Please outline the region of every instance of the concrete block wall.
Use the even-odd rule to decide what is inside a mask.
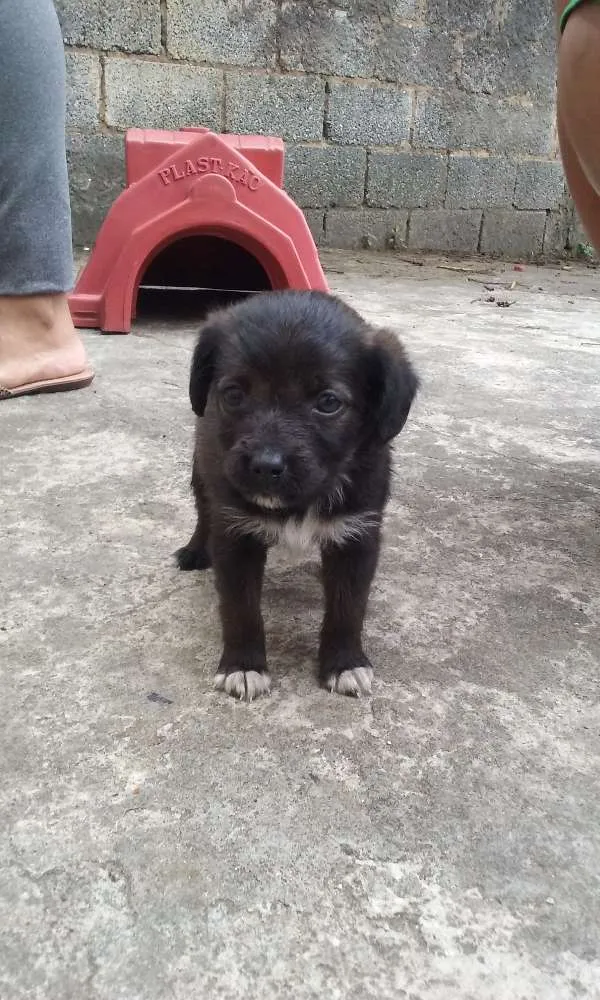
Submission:
[[[69,150],[76,242],[90,245],[106,211],[123,184],[123,131],[132,126],[172,128],[200,123],[219,131],[258,132],[281,135],[287,142],[286,188],[303,208],[319,245],[494,254],[510,258],[551,257],[565,252],[576,231],[558,157],[555,121],[555,34],[550,0],[208,0],[55,0],[67,45]]]

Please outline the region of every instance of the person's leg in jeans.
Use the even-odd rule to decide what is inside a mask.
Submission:
[[[596,250],[600,252],[600,3],[595,0],[587,0],[575,5],[566,0],[556,0],[556,12],[560,23],[564,11],[568,16],[560,36],[558,58],[558,125],[562,159],[568,185],[582,223]]]
[[[65,145],[65,67],[63,42],[52,0],[0,0],[0,399],[31,386],[38,389],[76,388],[90,383],[92,375],[87,366],[84,349],[71,321],[66,294],[74,283],[70,211]]]

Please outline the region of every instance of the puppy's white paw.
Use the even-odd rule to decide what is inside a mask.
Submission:
[[[369,667],[356,667],[356,668],[344,670],[338,674],[331,674],[327,680],[326,687],[333,693],[359,698],[363,695],[370,695],[372,690],[373,669]]]
[[[214,685],[217,690],[223,690],[231,696],[240,700],[249,702],[262,695],[270,695],[271,679],[269,674],[256,671],[245,671],[239,670],[227,674],[219,673],[215,676]]]

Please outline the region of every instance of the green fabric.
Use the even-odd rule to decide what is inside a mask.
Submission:
[[[560,21],[560,28],[561,32],[564,31],[565,26],[569,17],[576,8],[580,6],[586,0],[570,0],[563,12]]]

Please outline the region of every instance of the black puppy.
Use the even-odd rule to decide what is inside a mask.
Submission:
[[[356,312],[332,296],[313,292],[270,292],[253,297],[208,318],[200,332],[191,367],[190,399],[198,419],[192,479],[199,521],[190,542],[176,554],[181,570],[214,568],[220,603],[224,647],[215,681],[217,688],[246,701],[270,691],[261,608],[261,588],[268,547],[278,542],[316,543],[321,547],[325,605],[319,652],[319,680],[329,690],[355,696],[370,692],[373,670],[361,644],[363,621],[379,551],[382,514],[389,495],[391,441],[404,427],[417,387],[417,379],[398,339],[390,332],[371,328]]]

